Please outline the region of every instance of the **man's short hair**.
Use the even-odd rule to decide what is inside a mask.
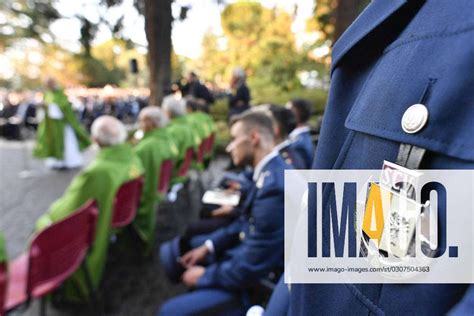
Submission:
[[[278,126],[280,131],[280,137],[286,138],[296,126],[296,118],[294,114],[291,110],[279,105],[270,104],[268,108],[275,122]]]
[[[292,99],[290,102],[290,106],[296,110],[296,119],[298,123],[306,123],[310,118],[312,110],[312,106],[310,102],[310,101],[303,99]]]
[[[185,101],[182,99],[178,99],[173,96],[171,96],[164,99],[162,105],[162,109],[168,113],[171,117],[172,118],[181,116],[186,114],[186,108]]]
[[[145,118],[147,118],[153,123],[154,127],[159,128],[166,126],[167,122],[167,121],[160,108],[156,106],[147,106],[141,110],[139,116],[141,116]]]
[[[231,127],[238,122],[241,122],[245,126],[247,131],[249,131],[253,129],[257,129],[262,136],[269,141],[273,141],[274,139],[273,122],[271,117],[264,111],[256,111],[248,110],[238,115],[236,115],[231,118],[230,125]]]
[[[92,136],[95,140],[100,146],[111,146],[121,144],[125,142],[127,136],[127,132],[124,125],[119,120],[114,117],[105,115],[98,118],[94,121],[91,127],[91,132]]]

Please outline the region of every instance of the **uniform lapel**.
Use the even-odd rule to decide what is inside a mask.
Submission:
[[[331,73],[345,54],[362,39],[380,25],[384,21],[388,18],[405,4],[408,0],[373,0],[369,5],[342,35],[333,47]]]
[[[242,215],[246,215],[250,213],[251,212],[251,208],[255,199],[258,189],[255,182],[252,181],[252,186],[245,200],[243,206],[242,204],[241,213]]]

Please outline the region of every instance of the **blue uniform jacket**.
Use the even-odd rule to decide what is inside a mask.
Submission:
[[[384,159],[395,162],[401,142],[428,149],[420,169],[473,169],[474,162],[474,0],[443,1],[439,0],[373,0],[334,46],[332,58],[332,79],[328,102],[313,166],[314,169],[381,169]],[[291,289],[291,310],[293,315],[382,315],[412,315],[473,314],[474,291],[465,284],[321,284],[310,285],[294,284]],[[401,127],[402,115],[409,106],[421,102],[428,108],[429,116],[426,126],[416,134],[406,134]]]
[[[288,165],[292,165],[295,169],[307,169],[308,167],[306,162],[301,153],[301,149],[299,151],[295,144],[291,143],[287,143],[289,144],[279,150],[279,152],[282,157]],[[311,160],[312,162],[312,157]]]
[[[241,217],[228,226],[218,230],[208,237],[213,241],[216,254],[221,253],[222,259],[207,267],[205,273],[198,282],[198,287],[217,287],[229,289],[239,289],[254,284],[274,268],[283,268],[284,234],[284,170],[290,168],[279,155],[275,155],[264,167],[259,178],[264,180],[257,180],[256,186],[252,189],[246,202],[249,207]],[[240,241],[237,246],[229,244],[228,240],[234,240],[240,236]]]
[[[305,165],[302,169],[309,169],[312,165],[314,154],[315,149],[313,144],[310,132],[309,131],[300,134],[292,140],[291,148],[303,159]]]

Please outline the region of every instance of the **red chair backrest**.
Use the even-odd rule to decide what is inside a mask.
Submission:
[[[134,220],[140,200],[143,183],[143,177],[139,177],[123,184],[119,189],[116,195],[114,203],[111,228],[120,228],[128,225]]]
[[[193,150],[192,148],[188,148],[186,151],[184,159],[178,171],[178,176],[181,177],[182,177],[186,176],[192,161],[193,155]]]
[[[53,224],[37,234],[31,242],[29,252],[29,262],[27,286],[27,294],[32,297],[36,298],[45,295],[58,287],[70,276],[76,271],[84,259],[90,246],[94,242],[98,210],[95,201],[89,201],[72,214],[64,219]]]
[[[5,315],[5,311],[4,309],[6,297],[7,281],[7,274],[6,263],[4,262],[0,262],[0,316],[1,316]]]
[[[208,137],[201,142],[201,143],[198,148],[198,153],[197,151],[196,159],[198,163],[202,163],[204,159],[204,155],[206,151]]]
[[[205,154],[211,154],[214,145],[215,137],[215,133],[212,133],[206,140],[206,147]]]
[[[160,168],[160,174],[158,186],[158,192],[164,194],[168,192],[173,171],[173,160],[169,159],[163,161]]]

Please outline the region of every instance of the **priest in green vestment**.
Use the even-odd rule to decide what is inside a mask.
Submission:
[[[214,143],[213,143],[211,148],[207,151],[205,155],[205,159],[209,162],[212,158],[213,157],[215,144],[215,140],[217,129],[216,123],[215,123],[213,118],[208,114],[204,112],[200,111],[199,113],[198,111],[198,115],[202,117],[203,122],[207,125],[210,132],[209,136],[214,134]]]
[[[190,148],[196,152],[201,140],[198,134],[193,127],[188,121],[186,117],[186,107],[184,99],[169,98],[162,104],[162,108],[165,114],[170,121],[166,129],[169,134],[176,143],[178,147],[179,154],[179,158],[177,161],[175,171],[178,171],[185,157],[186,151]],[[186,177],[174,177],[173,182],[176,183],[181,183],[185,181]]]
[[[134,226],[138,234],[147,246],[147,250],[151,250],[154,241],[156,225],[156,209],[161,197],[157,190],[160,177],[161,164],[167,159],[176,160],[179,154],[178,148],[173,140],[164,128],[166,124],[167,120],[159,107],[153,106],[148,106],[141,110],[139,117],[139,127],[145,133],[142,139],[134,148],[143,165],[145,172],[144,177],[145,179],[139,208],[134,222]]]
[[[57,85],[53,78],[49,78],[46,83],[48,90],[44,94],[45,115],[38,127],[37,136],[37,142],[32,155],[38,158],[48,158],[47,165],[53,168],[76,168],[82,165],[82,157],[80,152],[89,146],[91,142],[87,133],[77,119],[65,94]]]
[[[5,264],[8,260],[7,255],[5,242],[3,234],[0,231],[0,264]]]
[[[90,272],[94,289],[99,287],[106,261],[107,252],[110,236],[113,204],[116,193],[121,185],[143,174],[143,167],[138,157],[129,145],[125,143],[127,133],[123,124],[115,118],[110,116],[103,116],[95,120],[91,128],[93,141],[99,145],[100,150],[95,159],[86,169],[75,177],[61,198],[52,204],[48,212],[39,218],[36,224],[37,232],[69,215],[90,199],[97,200],[99,212],[95,238],[86,260],[87,267]],[[65,283],[64,290],[65,299],[69,301],[83,301],[89,298],[84,276],[82,270],[77,272]]]
[[[200,144],[208,138],[214,131],[214,126],[209,123],[213,120],[209,121],[210,116],[203,112],[205,108],[205,104],[196,99],[192,98],[186,98],[186,108],[187,112],[186,116],[188,123],[199,137],[200,141]],[[200,170],[204,170],[204,163],[193,162],[193,168]]]

